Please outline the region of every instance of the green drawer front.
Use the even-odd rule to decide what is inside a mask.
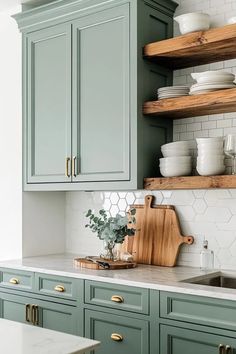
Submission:
[[[78,296],[78,289],[82,289],[83,285],[83,281],[78,280],[65,277],[47,275],[45,274],[36,273],[35,277],[36,291],[37,291],[42,294],[64,298],[76,300]]]
[[[115,315],[89,310],[85,310],[85,337],[101,341],[101,345],[97,351],[96,349],[96,354],[149,354],[149,323],[146,321]],[[121,340],[116,342],[112,337]]]
[[[205,297],[187,295],[177,294],[165,292],[161,292],[160,297],[160,317],[170,319],[205,325],[219,328],[236,330],[236,302],[230,301],[221,300]]]
[[[215,354],[219,353],[236,354],[236,339],[218,335],[212,334],[200,331],[197,331],[176,327],[161,325],[160,332],[160,353],[163,354]],[[221,352],[218,345],[224,345],[224,348],[228,347],[228,351],[222,350]]]
[[[124,310],[139,313],[145,314],[149,314],[149,293],[148,289],[144,289],[133,287],[129,287],[111,284],[89,281],[85,281],[85,303],[107,307],[115,309]]]
[[[22,290],[33,290],[34,278],[34,273],[17,270],[2,268],[1,269],[1,278],[0,285],[4,287],[7,287]]]

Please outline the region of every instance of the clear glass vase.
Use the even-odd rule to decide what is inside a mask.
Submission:
[[[117,244],[113,241],[104,241],[103,243],[103,247],[102,251],[100,255],[101,258],[107,260],[114,261],[118,260],[117,257],[117,251],[116,246]]]

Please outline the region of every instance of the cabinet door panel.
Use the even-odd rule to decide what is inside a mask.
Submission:
[[[10,294],[0,293],[1,303],[1,318],[2,318],[23,323],[28,323],[26,320],[26,305],[27,303],[31,303],[32,299],[21,296],[14,295]]]
[[[148,322],[143,320],[134,319],[126,317],[114,315],[97,311],[85,310],[85,337],[87,337],[101,341],[101,345],[96,352],[98,354],[119,354],[123,353],[128,354],[148,354],[149,352]],[[116,334],[121,335],[123,339],[120,341],[114,341],[111,337],[112,334]]]
[[[28,67],[27,71],[28,77],[27,85],[28,95],[27,120],[26,124],[27,128],[27,138],[26,151],[28,151],[27,158],[27,183],[54,182],[65,182],[70,180],[65,174],[65,158],[71,156],[71,25],[62,25],[38,31],[27,36],[27,49]]]
[[[126,4],[91,15],[74,23],[74,63],[75,73],[74,90],[75,94],[74,101],[78,104],[74,106],[73,115],[73,154],[78,159],[76,175],[72,181],[96,181],[129,180],[130,176],[130,153],[129,149],[130,139],[130,122],[129,99],[130,94],[129,41],[129,5]]]
[[[214,354],[219,353],[218,346],[219,348],[219,344],[228,345],[232,347],[231,354],[235,353],[236,344],[236,340],[232,338],[211,334],[205,332],[195,331],[190,330],[186,329],[163,325],[161,325],[160,337],[161,343],[160,349],[161,354],[210,354]]]

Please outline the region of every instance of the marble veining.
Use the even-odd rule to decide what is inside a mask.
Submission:
[[[76,336],[41,328],[20,323],[3,319],[0,319],[1,353],[8,354],[74,354],[82,354],[98,346],[100,342]]]
[[[199,268],[176,266],[178,267],[161,267],[146,265],[140,265],[136,268],[132,269],[118,270],[92,270],[77,268],[73,267],[73,258],[79,256],[71,254],[59,254],[57,255],[51,255],[36,257],[30,257],[16,260],[12,260],[0,262],[0,267],[3,267],[54,275],[83,279],[106,282],[106,283],[126,285],[165,291],[189,294],[217,298],[221,299],[236,300],[236,289],[229,289],[206,286],[195,284],[185,283],[184,280],[203,275],[217,272],[217,270],[209,272],[202,272]]]

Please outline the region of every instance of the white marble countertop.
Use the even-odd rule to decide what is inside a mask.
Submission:
[[[86,352],[98,346],[100,342],[76,336],[54,331],[41,328],[7,320],[4,319],[0,319],[0,331],[1,353],[8,354],[54,354],[78,354]]]
[[[73,267],[73,259],[79,255],[67,254],[58,254],[56,255],[51,255],[35,257],[31,257],[15,260],[4,261],[0,262],[0,267],[3,267],[54,275],[64,276],[81,279],[85,279],[109,283],[140,287],[158,290],[196,295],[232,300],[236,300],[236,289],[230,289],[199,285],[184,282],[184,280],[203,275],[217,272],[217,270],[209,272],[202,272],[199,268],[187,267],[161,267],[145,265],[140,265],[136,268],[119,270],[93,270],[77,268]],[[236,278],[236,274],[228,272]]]

